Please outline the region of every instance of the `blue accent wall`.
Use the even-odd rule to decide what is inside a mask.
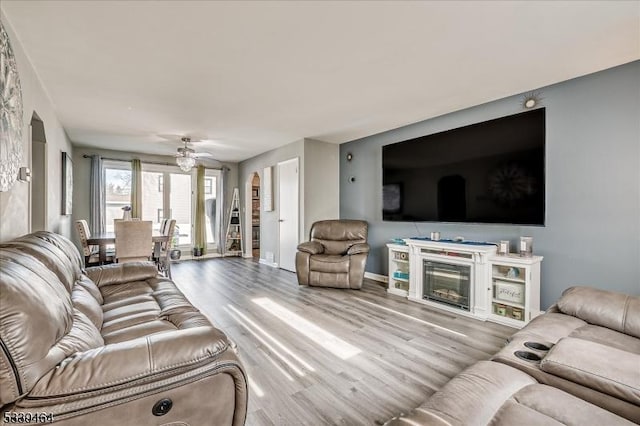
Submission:
[[[443,238],[461,236],[466,239],[493,241],[511,239],[513,251],[520,236],[529,235],[534,238],[534,253],[545,257],[542,264],[541,307],[545,310],[559,297],[564,289],[573,285],[585,285],[632,294],[640,295],[640,60],[621,66],[538,89],[546,114],[546,226],[525,226],[482,224],[457,224],[434,222],[382,222],[382,146],[409,139],[521,112],[523,93],[343,144],[340,148],[340,218],[363,219],[369,221],[369,241],[372,248],[365,270],[378,274],[387,275],[387,250],[385,244],[393,237],[427,236],[432,231],[440,231]],[[352,161],[345,160],[347,152],[353,155]]]

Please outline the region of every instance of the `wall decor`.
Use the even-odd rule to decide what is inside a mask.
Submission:
[[[7,32],[0,21],[0,86],[2,102],[0,104],[0,192],[8,191],[18,178],[18,173],[23,154],[22,138],[23,116],[23,108],[21,86],[16,63]]]
[[[73,184],[73,166],[71,158],[67,152],[62,152],[62,206],[61,215],[72,215],[72,206]]]
[[[263,211],[273,211],[273,188],[272,171],[272,167],[271,166],[263,168]]]

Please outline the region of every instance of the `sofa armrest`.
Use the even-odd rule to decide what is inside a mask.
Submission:
[[[369,253],[370,249],[370,246],[366,243],[358,243],[353,245],[348,249],[347,254],[347,255],[351,255],[363,253]]]
[[[590,341],[569,337],[560,340],[549,352],[541,362],[540,367],[543,371],[563,378],[601,392],[629,402],[636,405],[640,405],[640,355],[618,349],[613,347]]]
[[[298,245],[297,249],[300,251],[305,252],[311,254],[320,254],[324,252],[324,247],[321,243],[314,241],[308,241],[310,242],[305,242]]]
[[[89,397],[90,392],[124,386],[135,386],[141,383],[162,379],[182,373],[212,362],[230,346],[225,334],[211,325],[162,333],[100,347],[83,352],[79,352],[67,358],[58,366],[40,379],[29,394],[29,398],[53,398],[64,397],[68,402],[74,394],[79,398]]]
[[[156,265],[151,262],[129,262],[131,263],[114,264],[92,267],[86,269],[87,276],[99,287],[108,285],[119,284],[135,281],[141,281],[158,276],[158,271]]]

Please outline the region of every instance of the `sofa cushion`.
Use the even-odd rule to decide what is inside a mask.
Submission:
[[[640,297],[587,287],[571,287],[563,292],[562,296],[557,303],[557,307],[562,313],[579,318],[591,324],[598,325],[640,338]]]
[[[53,368],[68,355],[55,347],[56,343],[66,335],[72,328],[74,313],[70,295],[66,287],[54,273],[49,270],[35,257],[14,250],[14,246],[8,248],[3,244],[0,248],[0,299],[0,337],[2,344],[3,360],[0,364],[0,404],[4,405],[14,401],[31,390],[40,377]]]
[[[331,273],[348,273],[349,269],[349,257],[347,256],[335,255],[320,254],[310,257],[310,267],[311,271]]]
[[[117,343],[162,332],[206,325],[207,321],[190,303],[168,278],[154,276],[143,280],[111,285],[103,285],[100,289],[104,302],[102,306],[104,318],[102,330],[102,335],[107,344]],[[107,274],[113,276],[116,274]]]
[[[640,339],[634,337],[620,332],[603,327],[587,324],[578,328],[570,333],[568,337],[572,337],[595,342],[611,347],[640,355]]]
[[[578,426],[589,425],[628,426],[634,424],[627,420],[601,408],[560,390],[546,385],[535,384],[524,387],[514,394],[498,411],[491,421],[490,425],[573,425]]]
[[[640,406],[640,356],[629,352],[591,341],[568,337],[560,340],[549,352],[541,362],[540,366],[543,371],[627,401]]]
[[[588,324],[585,321],[574,317],[559,313],[546,313],[535,318],[531,321],[526,326],[509,337],[509,342],[523,336],[537,336],[540,340],[554,343],[567,336],[579,328]]]
[[[366,221],[354,220],[326,220],[324,221],[318,221],[313,224],[310,234],[311,241],[320,242],[324,247],[324,253],[329,254],[345,254],[352,245],[359,243],[366,243],[368,230],[368,226]]]
[[[572,425],[579,426],[590,424],[627,426],[633,424],[625,419],[558,389],[537,383],[533,378],[520,371],[505,365],[488,361],[480,361],[459,374],[409,415],[393,419],[387,425],[399,426],[432,425],[436,426],[513,425]]]

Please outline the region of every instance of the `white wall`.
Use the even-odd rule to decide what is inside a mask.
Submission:
[[[251,175],[255,172],[259,174],[261,181],[261,194],[264,194],[264,185],[263,168],[273,166],[272,184],[273,188],[273,211],[265,212],[261,199],[260,234],[260,259],[278,262],[279,257],[278,242],[279,234],[278,189],[278,176],[277,163],[294,158],[299,158],[300,194],[300,208],[299,212],[300,224],[299,236],[301,239],[304,231],[304,186],[304,173],[305,165],[304,140],[300,140],[251,158],[239,163],[239,183],[242,217],[245,218],[245,184]],[[246,223],[243,227],[245,234],[247,229]]]
[[[340,177],[339,164],[339,145],[305,138],[304,151],[306,161],[304,169],[304,187],[303,194],[307,194],[304,198],[304,221],[303,241],[307,240],[313,223],[319,220],[334,219],[339,219],[339,181]]]
[[[22,87],[23,107],[23,166],[30,166],[31,159],[30,154],[29,126],[34,110],[44,123],[47,153],[47,230],[57,232],[68,237],[71,237],[71,216],[61,216],[61,195],[62,191],[61,176],[61,152],[73,153],[73,149],[71,143],[56,116],[53,106],[32,65],[25,54],[19,41],[4,14],[0,14],[0,18],[5,29],[8,33],[17,64]],[[29,232],[29,221],[30,207],[29,184],[18,182],[8,191],[0,193],[0,240],[7,240]]]
[[[245,183],[255,171],[259,174],[261,181],[261,194],[264,194],[264,187],[263,168],[273,166],[273,211],[267,213],[261,206],[261,218],[260,259],[270,261],[269,254],[273,254],[273,258],[276,264],[279,260],[278,240],[279,236],[278,187],[277,163],[298,157],[299,161],[299,174],[300,178],[299,187],[299,242],[308,240],[309,232],[314,221],[325,219],[337,219],[339,215],[339,145],[310,139],[304,139],[264,153],[239,163],[239,178],[242,204],[244,210],[245,190]]]

